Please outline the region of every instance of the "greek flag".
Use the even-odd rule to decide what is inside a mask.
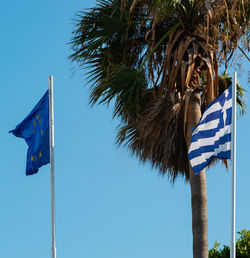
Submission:
[[[204,112],[198,125],[193,131],[192,136],[190,147],[188,153],[188,157],[195,173],[198,174],[211,162],[213,157],[220,159],[231,159],[231,127],[232,105],[232,86],[231,86],[225,91],[208,106]]]

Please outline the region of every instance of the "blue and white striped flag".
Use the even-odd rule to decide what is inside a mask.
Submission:
[[[232,86],[231,86],[225,91],[208,106],[204,112],[198,125],[193,131],[192,136],[190,147],[188,153],[188,157],[195,174],[198,174],[211,162],[213,157],[220,159],[231,159],[231,127],[232,105]]]

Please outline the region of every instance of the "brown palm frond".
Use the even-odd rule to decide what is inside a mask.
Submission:
[[[150,90],[145,94],[149,95],[146,97],[151,99],[144,112],[135,120],[130,120],[126,126],[130,129],[130,133],[127,137],[127,145],[143,162],[150,161],[153,167],[159,168],[159,169],[164,175],[167,171],[169,176],[173,182],[180,172],[187,181],[188,179],[188,170],[187,147],[184,140],[183,120],[184,118],[184,102],[173,103],[165,97],[159,98],[155,90]]]

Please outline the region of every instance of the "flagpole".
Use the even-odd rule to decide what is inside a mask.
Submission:
[[[231,152],[232,170],[231,197],[231,243],[230,254],[230,258],[235,258],[236,256],[235,243],[235,217],[236,211],[235,213],[236,207],[236,105],[237,85],[236,87],[237,81],[237,76],[236,72],[233,73],[232,92],[232,131]]]
[[[54,165],[54,115],[53,94],[53,76],[49,76],[49,123],[50,143],[50,174],[51,200],[51,237],[52,235],[51,241],[52,239],[51,248],[51,256],[52,258],[56,258],[56,251],[55,230],[55,186]]]

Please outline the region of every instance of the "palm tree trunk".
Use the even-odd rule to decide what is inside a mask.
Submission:
[[[191,167],[190,168],[190,180],[191,192],[192,214],[192,219],[193,241],[193,258],[208,258],[208,230],[207,207],[207,196],[206,181],[205,168],[200,175],[195,175]]]
[[[192,217],[193,243],[193,258],[208,258],[208,230],[207,207],[207,195],[206,180],[205,169],[198,175],[194,174],[191,165],[189,167],[189,172],[191,191]],[[192,129],[197,125],[200,119],[201,115],[201,103],[200,92],[194,91],[191,96],[189,102],[187,113],[187,131],[186,138],[187,146],[189,147],[191,140],[192,133]]]

